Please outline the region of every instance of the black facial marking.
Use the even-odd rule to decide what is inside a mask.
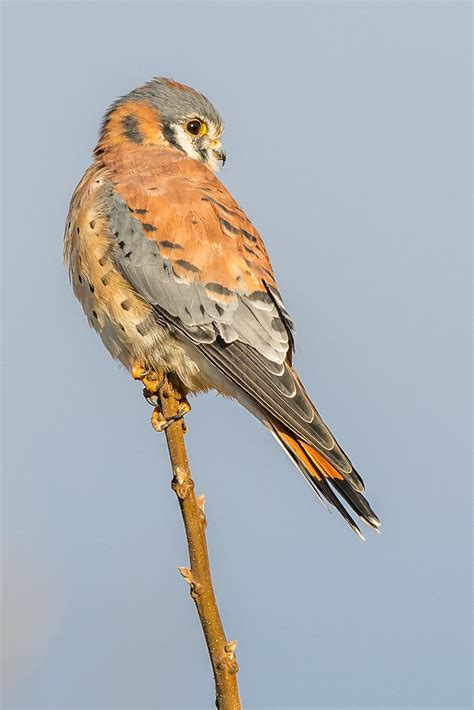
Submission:
[[[78,275],[78,279],[80,284],[82,284],[82,277],[79,273]]]
[[[163,128],[163,135],[168,142],[174,147],[182,152],[186,152],[182,148],[177,139],[175,130],[168,123],[164,123]]]
[[[137,144],[142,144],[144,140],[142,133],[140,132],[139,123],[138,119],[132,115],[128,115],[123,118],[122,124],[124,129],[124,134],[126,138],[133,142]]]
[[[206,284],[205,289],[223,296],[232,296],[233,292],[229,289],[221,285],[221,284],[211,282]]]
[[[134,210],[131,210],[136,214],[146,214],[148,211],[148,209],[144,208],[138,208]]]
[[[177,259],[176,264],[189,271],[194,273],[199,272],[199,268],[194,265],[191,263],[185,260],[178,260]]]
[[[153,225],[149,223],[143,223],[142,225],[145,231],[150,232],[158,231],[157,230],[157,228]]]
[[[222,316],[224,312],[224,310],[219,304],[215,304],[215,307],[217,312],[219,316]]]
[[[94,309],[92,312],[94,318],[97,319],[98,317],[97,313]]]
[[[207,164],[208,160],[208,153],[206,149],[198,145],[196,147],[196,151],[201,159],[203,163]]]

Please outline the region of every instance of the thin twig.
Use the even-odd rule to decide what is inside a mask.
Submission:
[[[190,592],[196,606],[208,649],[215,680],[216,692],[216,707],[220,710],[241,710],[237,680],[238,665],[235,655],[236,642],[227,641],[219,612],[213,587],[205,533],[206,521],[204,513],[204,496],[196,497],[184,440],[183,421],[176,421],[166,429],[166,436],[173,474],[172,487],[177,496],[183,518],[189,553],[190,568],[180,567],[179,571],[190,586]],[[178,394],[167,380],[159,392],[162,412],[167,419],[177,415],[180,401]]]

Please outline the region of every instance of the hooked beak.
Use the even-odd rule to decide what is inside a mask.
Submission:
[[[222,168],[225,164],[226,160],[226,154],[225,150],[221,144],[218,149],[213,149],[213,153],[216,158],[221,162],[222,166]]]

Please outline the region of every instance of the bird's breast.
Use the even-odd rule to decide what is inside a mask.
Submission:
[[[180,340],[160,319],[153,306],[140,297],[129,282],[116,266],[114,259],[116,241],[110,233],[107,211],[107,195],[110,191],[107,176],[95,171],[88,170],[73,196],[67,222],[65,238],[65,259],[68,266],[74,292],[81,304],[91,326],[97,331],[109,353],[129,370],[138,363],[143,367],[175,372],[179,377],[188,391],[202,391],[210,388],[211,384],[200,367],[198,354],[191,345]]]

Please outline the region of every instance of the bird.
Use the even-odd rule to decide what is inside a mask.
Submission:
[[[320,416],[292,363],[295,347],[293,321],[285,307],[265,245],[255,227],[215,174],[227,158],[222,142],[223,120],[211,102],[200,92],[170,78],[156,77],[117,99],[105,113],[92,161],[72,196],[64,236],[64,255],[73,289],[89,321],[112,356],[145,385],[145,394],[155,394],[164,376],[172,378],[181,398],[179,418],[189,411],[188,395],[214,390],[239,402],[269,430],[327,507],[334,507],[359,537],[364,538],[354,516],[376,530],[381,523],[364,496],[364,482]],[[155,402],[153,424],[159,432],[169,426]]]

